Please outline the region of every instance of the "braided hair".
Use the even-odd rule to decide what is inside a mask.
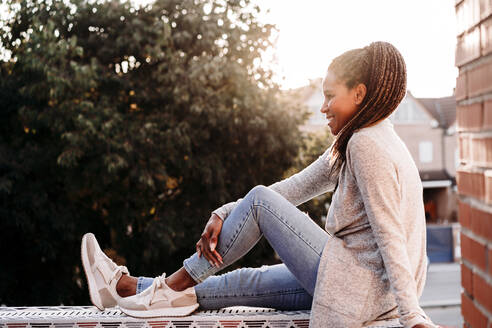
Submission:
[[[399,51],[390,43],[378,41],[363,48],[349,50],[335,58],[329,66],[328,70],[334,74],[338,82],[344,83],[349,90],[362,82],[367,88],[366,94],[356,113],[339,132],[331,148],[330,167],[330,175],[337,174],[346,159],[346,149],[350,138],[355,131],[374,124],[386,118],[395,110],[406,94],[406,85],[407,81],[406,66],[403,58]]]

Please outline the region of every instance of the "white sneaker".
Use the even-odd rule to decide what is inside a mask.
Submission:
[[[154,278],[152,285],[140,293],[133,296],[122,298],[118,301],[121,311],[130,316],[142,318],[165,316],[187,316],[199,307],[194,287],[190,287],[182,291],[176,291],[172,289],[166,284],[165,279],[166,272],[159,277]]]
[[[119,266],[103,253],[93,233],[87,233],[82,237],[81,250],[81,257],[88,284],[91,301],[98,309],[103,310],[106,308],[115,306],[121,298],[116,291],[116,285],[123,274],[130,274],[125,266]]]

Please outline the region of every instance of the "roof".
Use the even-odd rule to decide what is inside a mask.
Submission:
[[[446,170],[442,169],[443,170],[420,170],[419,173],[422,182],[423,181],[427,181],[446,180],[451,180],[454,185],[455,183],[455,178],[450,175]]]
[[[434,98],[416,98],[420,103],[437,122],[439,122],[439,126],[446,129],[455,123],[456,119],[456,101],[455,96],[448,96],[450,97]]]

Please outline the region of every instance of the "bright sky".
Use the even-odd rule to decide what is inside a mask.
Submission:
[[[455,0],[305,0],[301,1],[287,0],[252,0],[259,4],[262,11],[271,10],[262,17],[265,22],[275,24],[279,29],[277,47],[269,54],[276,56],[278,61],[274,69],[277,74],[277,81],[285,88],[292,88],[308,84],[310,79],[322,77],[332,59],[347,50],[364,46],[373,41],[389,41],[397,47],[406,61],[408,78],[408,88],[416,97],[440,97],[452,95],[458,73],[454,65],[456,38]],[[149,3],[153,0],[132,0],[138,4]]]
[[[278,60],[278,73],[286,78],[280,83],[284,88],[295,87],[307,84],[309,79],[323,76],[331,60],[348,49],[363,47],[373,41],[387,41],[395,45],[402,54],[406,62],[408,79],[408,88],[416,97],[439,97],[452,95],[458,73],[454,65],[456,38],[456,30],[454,0],[342,0],[335,1],[311,0],[295,1],[291,0],[259,0],[260,8],[270,8],[270,14],[265,15],[268,22],[278,25],[279,31],[276,53]]]

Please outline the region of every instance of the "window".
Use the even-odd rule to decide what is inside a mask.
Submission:
[[[431,163],[433,159],[433,145],[431,141],[423,141],[419,143],[419,158],[421,163]]]

